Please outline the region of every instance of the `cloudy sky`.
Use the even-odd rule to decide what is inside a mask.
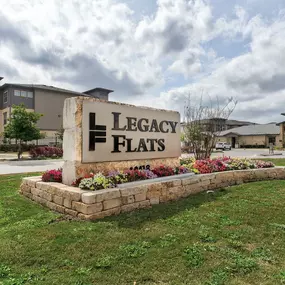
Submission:
[[[0,76],[5,76],[3,83],[37,83],[57,86],[78,91],[83,91],[96,87],[103,87],[115,90],[111,97],[112,100],[161,108],[173,109],[182,112],[185,101],[190,95],[194,100],[204,94],[204,101],[218,97],[221,102],[230,96],[236,98],[239,102],[231,118],[263,123],[284,120],[280,113],[285,111],[285,0],[112,0],[0,0]]]

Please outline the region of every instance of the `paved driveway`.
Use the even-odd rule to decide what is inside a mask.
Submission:
[[[0,174],[24,173],[31,172],[41,172],[52,169],[57,169],[63,166],[63,160],[36,160],[34,161],[6,161],[0,162]],[[234,157],[260,158],[285,158],[285,151],[275,151],[276,155],[272,156],[263,156],[268,154],[268,149],[233,149],[230,151],[226,151],[219,153],[213,153],[213,157],[227,156]],[[188,156],[187,154],[182,156]]]
[[[269,149],[231,149],[233,150],[223,152],[222,155],[227,156],[234,157],[238,157],[257,158],[280,158],[285,157],[285,152],[283,151],[274,151],[274,155],[270,155],[269,157]],[[213,156],[219,156],[222,154],[216,153],[214,153]]]
[[[41,172],[52,169],[57,169],[63,166],[63,160],[36,160],[34,161],[8,161],[0,162],[0,174],[24,173],[31,172]]]

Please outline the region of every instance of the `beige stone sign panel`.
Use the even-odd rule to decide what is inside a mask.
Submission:
[[[103,102],[83,100],[82,133],[82,163],[105,162],[165,158],[170,158],[179,157],[181,153],[180,138],[180,116],[178,112],[168,111]]]

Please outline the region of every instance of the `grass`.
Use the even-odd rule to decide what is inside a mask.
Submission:
[[[152,208],[105,219],[97,222],[85,222],[65,219],[60,215],[47,210],[17,194],[21,179],[24,175],[0,176],[0,284],[10,285],[31,284],[66,284],[83,285],[100,284],[105,285],[115,284],[132,285],[169,284],[173,285],[188,284],[220,285],[225,284],[285,284],[285,213],[284,209],[285,199],[285,181],[260,182],[237,186],[210,194],[204,193],[175,202],[156,206]]]
[[[265,159],[259,159],[265,161],[269,161],[273,162],[276,166],[285,166],[285,158],[269,158]]]

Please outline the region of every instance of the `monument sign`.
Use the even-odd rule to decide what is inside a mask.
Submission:
[[[160,165],[175,166],[179,166],[179,157],[181,153],[180,136],[180,116],[178,112],[141,107],[112,102],[108,102],[93,98],[85,97],[73,97],[65,100],[63,115],[64,138],[63,142],[64,154],[63,177],[63,183],[69,185],[77,178],[91,172],[106,172],[114,170],[123,170],[136,167],[141,167],[149,165],[153,167]]]
[[[104,102],[95,102],[83,101],[83,121],[82,125],[83,137],[83,143],[82,148],[83,154],[82,163],[113,161],[132,160],[174,157],[180,157],[180,118],[179,113],[145,108],[126,105],[120,105]]]

